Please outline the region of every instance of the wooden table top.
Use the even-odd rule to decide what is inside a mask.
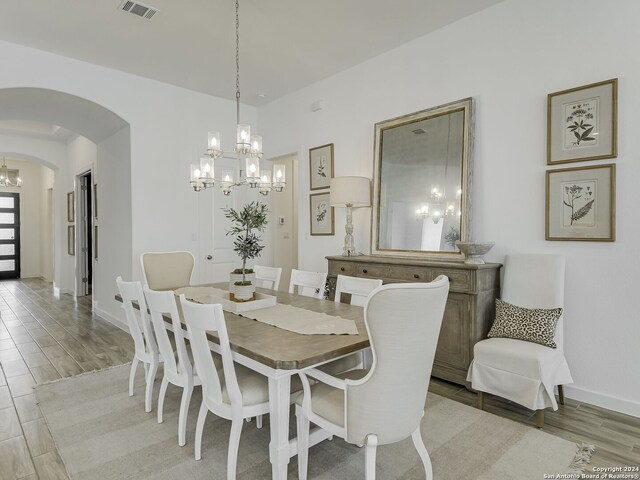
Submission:
[[[301,369],[358,351],[369,346],[369,341],[365,326],[362,307],[292,294],[257,288],[258,292],[277,296],[277,302],[325,314],[355,320],[359,335],[302,335],[269,325],[228,312],[224,312],[229,337],[232,350],[272,368],[286,370]],[[228,282],[195,286],[211,286],[226,290],[228,289]],[[215,343],[219,343],[218,336],[210,332],[209,339]],[[116,295],[116,300],[122,301],[120,295]]]

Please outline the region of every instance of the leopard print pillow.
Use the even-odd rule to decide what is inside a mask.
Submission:
[[[558,320],[562,313],[562,308],[546,309],[530,309],[513,305],[496,298],[496,317],[493,325],[487,337],[505,338],[509,338],[537,343],[552,348],[558,347],[554,341],[555,330]]]

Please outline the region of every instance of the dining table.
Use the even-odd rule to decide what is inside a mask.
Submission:
[[[268,377],[270,413],[270,433],[269,456],[272,467],[272,480],[283,480],[287,479],[287,467],[291,458],[297,454],[297,440],[289,436],[291,392],[291,378],[299,372],[321,365],[365,349],[370,345],[364,320],[363,307],[279,291],[256,288],[258,293],[276,296],[277,303],[297,307],[299,315],[304,315],[305,310],[354,321],[358,331],[357,335],[314,334],[299,334],[226,311],[224,313],[232,355],[234,361]],[[329,433],[316,428],[310,434],[310,446],[330,437]],[[210,348],[219,353],[219,340],[215,332],[208,332]],[[193,285],[228,290],[228,283]],[[170,318],[165,318],[169,328],[171,324]],[[186,324],[181,317],[181,322],[186,330]],[[116,300],[121,301],[120,295],[116,295]]]

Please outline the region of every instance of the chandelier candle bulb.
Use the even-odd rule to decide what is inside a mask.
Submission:
[[[273,164],[273,187],[276,192],[282,192],[286,183],[285,170],[285,165],[279,164]]]
[[[190,183],[194,190],[198,191],[202,190],[203,184],[200,179],[201,173],[200,169],[200,165],[196,164],[191,164],[190,167],[191,174],[190,177]]]
[[[261,173],[261,176],[259,188],[259,193],[266,195],[271,191],[272,186],[272,182],[271,171],[267,170],[263,170]]]
[[[251,154],[262,156],[262,136],[258,135],[253,135],[251,138]]]
[[[207,187],[214,186],[214,166],[213,159],[208,156],[202,156],[200,159],[200,181]]]
[[[257,157],[248,156],[246,159],[246,180],[252,188],[256,187],[260,181],[260,171],[259,158]]]
[[[236,148],[238,152],[243,153],[248,153],[250,149],[250,137],[251,139],[250,130],[250,125],[244,124],[238,124],[237,129],[237,135]]]
[[[213,157],[217,157],[221,155],[222,151],[220,140],[220,132],[208,132],[208,154]]]

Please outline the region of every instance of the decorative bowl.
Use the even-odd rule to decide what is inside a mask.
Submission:
[[[464,242],[456,241],[455,244],[460,251],[465,254],[465,264],[481,265],[485,263],[482,256],[491,250],[494,245],[494,242]]]

